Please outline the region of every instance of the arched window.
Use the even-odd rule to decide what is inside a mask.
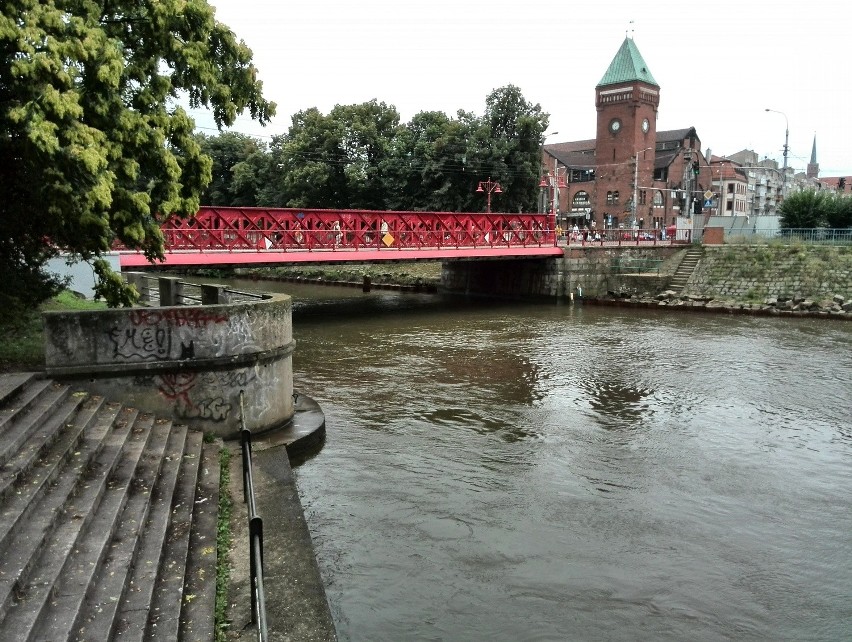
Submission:
[[[585,191],[578,191],[574,196],[572,200],[572,209],[577,209],[586,208],[590,206],[590,200],[589,193]]]
[[[665,203],[663,193],[659,190],[655,190],[653,198],[653,207],[663,207]]]

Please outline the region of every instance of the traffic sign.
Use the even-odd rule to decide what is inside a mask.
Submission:
[[[709,198],[705,200],[703,206],[705,208],[710,208],[713,206],[712,202]]]
[[[704,192],[704,198],[709,201],[713,196],[713,192],[708,190]]]

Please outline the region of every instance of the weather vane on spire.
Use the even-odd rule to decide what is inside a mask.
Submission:
[[[633,39],[634,31],[634,29],[632,25],[634,24],[634,20],[630,20],[628,29],[626,29],[625,34],[625,36],[630,38]],[[629,30],[629,35],[628,33]]]

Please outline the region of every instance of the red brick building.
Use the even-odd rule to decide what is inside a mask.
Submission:
[[[595,139],[544,145],[542,163],[548,211],[555,211],[559,223],[566,229],[576,224],[580,227],[621,227],[661,228],[674,224],[679,215],[690,219],[693,213],[703,213],[703,193],[713,187],[709,165],[701,151],[701,143],[693,127],[667,131],[657,131],[657,114],[660,98],[660,89],[632,39],[626,38],[596,88],[597,127]]]

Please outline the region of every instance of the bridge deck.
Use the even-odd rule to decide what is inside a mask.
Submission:
[[[296,249],[285,251],[268,250],[254,251],[167,251],[164,262],[157,262],[155,266],[170,267],[230,266],[268,265],[310,263],[330,263],[459,259],[482,258],[511,258],[563,256],[563,248],[551,246],[534,247],[490,247],[415,249],[386,248],[382,249],[345,249],[314,251]],[[153,266],[142,253],[124,251],[120,255],[121,268],[139,268]]]

